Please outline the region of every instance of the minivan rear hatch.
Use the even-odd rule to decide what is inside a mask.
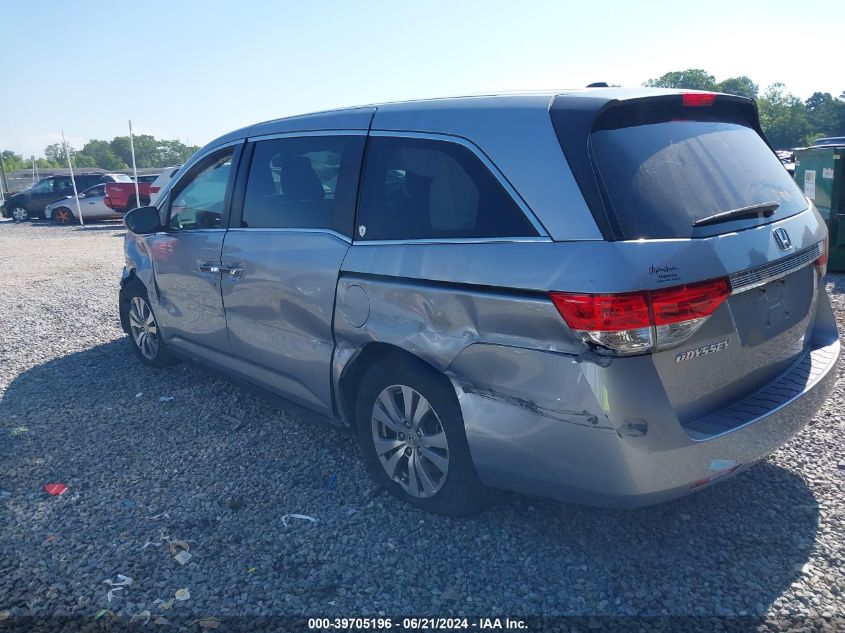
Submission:
[[[606,271],[631,280],[627,300],[642,291],[652,327],[650,340],[640,322],[636,341],[640,348],[630,347],[628,353],[650,353],[669,399],[683,424],[691,424],[747,397],[789,369],[808,349],[819,287],[819,272],[813,265],[823,253],[823,230],[806,200],[763,137],[753,101],[737,97],[695,92],[620,99],[586,95],[556,97],[550,112],[559,142],[608,248],[624,251],[630,262],[653,261],[657,272],[644,288],[641,278],[626,270]],[[689,311],[698,320],[661,327],[656,305],[666,297],[687,297],[691,290],[718,279],[726,283],[729,294],[711,302],[713,312]],[[611,304],[605,299],[597,309],[586,296],[561,293],[556,299],[565,319],[566,302],[582,302],[573,309],[598,311]],[[589,331],[591,341],[628,341],[634,338],[623,333],[603,338]],[[672,271],[682,263],[687,275],[675,280]],[[781,230],[789,243],[779,243]],[[684,310],[684,306],[672,305],[672,311]]]
[[[626,100],[612,100],[596,108],[589,97],[577,99],[558,97],[551,108],[551,117],[561,145],[597,223],[606,240],[662,239],[706,237],[757,226],[788,217],[807,209],[807,201],[762,136],[754,103],[745,98],[707,93],[681,93]]]

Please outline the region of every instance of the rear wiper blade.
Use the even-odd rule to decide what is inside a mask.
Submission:
[[[779,206],[778,202],[766,202],[714,214],[698,220],[693,223],[693,227],[706,226],[743,218],[758,217],[771,217]]]

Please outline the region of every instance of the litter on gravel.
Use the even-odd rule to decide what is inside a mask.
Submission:
[[[59,496],[65,493],[68,489],[66,485],[62,483],[48,483],[43,486],[44,490],[50,495]]]
[[[111,602],[117,592],[123,591],[125,587],[131,586],[133,582],[132,578],[122,574],[117,574],[117,582],[109,579],[103,581],[104,584],[109,584],[112,588],[107,593],[107,602]]]
[[[308,521],[312,523],[317,523],[318,519],[307,515],[299,514],[284,514],[281,519],[284,527],[287,528],[289,527],[288,523],[288,519],[295,519],[304,520]]]
[[[188,563],[192,557],[190,553],[186,551],[181,551],[173,557],[180,565],[184,565]]]

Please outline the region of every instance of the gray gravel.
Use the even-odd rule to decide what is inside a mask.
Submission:
[[[461,520],[428,515],[374,491],[349,436],[306,424],[200,369],[186,364],[156,372],[137,362],[119,326],[116,301],[122,257],[122,226],[111,224],[84,229],[0,223],[0,616],[75,614],[90,619],[103,607],[127,617],[148,610],[155,617],[276,614],[355,615],[741,615],[808,619],[815,628],[845,629],[845,463],[843,444],[843,380],[811,426],[770,459],[723,484],[672,503],[636,511],[597,510],[504,493],[482,516]],[[845,317],[845,276],[828,276],[838,313]],[[164,537],[188,543],[192,557],[184,566],[176,562]],[[109,603],[105,579],[116,580],[119,573],[134,580]],[[189,588],[191,597],[166,610],[156,600],[169,600],[179,588]],[[47,496],[41,487],[48,482],[64,482],[69,490],[60,497]],[[314,516],[314,522],[282,518],[291,512]]]

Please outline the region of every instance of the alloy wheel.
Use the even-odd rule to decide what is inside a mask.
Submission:
[[[449,450],[447,438],[439,417],[426,398],[416,390],[406,385],[393,385],[384,389],[375,400],[372,415],[372,436],[377,456],[388,477],[400,485],[402,489],[413,497],[424,498],[434,496],[445,484],[449,463]]]
[[[23,207],[14,207],[11,213],[12,217],[15,221],[19,221],[19,222],[27,220],[29,216],[28,211]]]
[[[158,355],[159,348],[158,329],[152,310],[146,301],[141,297],[135,296],[131,300],[128,314],[131,332],[136,345],[143,357],[149,360],[155,360]]]
[[[57,223],[62,224],[68,224],[72,221],[73,217],[71,213],[68,209],[62,208],[54,211],[53,217]]]

